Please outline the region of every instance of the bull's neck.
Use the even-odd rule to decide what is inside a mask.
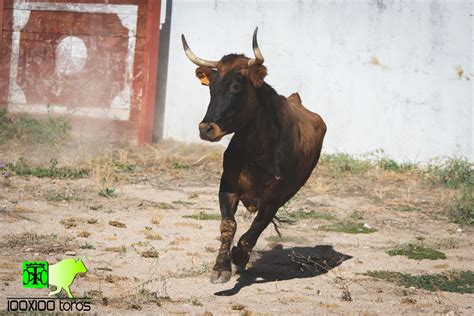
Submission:
[[[256,96],[256,105],[255,103],[256,112],[254,118],[248,122],[244,128],[247,137],[252,139],[251,143],[259,149],[265,152],[272,152],[276,144],[280,141],[282,125],[278,118],[282,117],[281,113],[284,109],[283,98],[268,84],[264,83],[263,86],[255,90]]]

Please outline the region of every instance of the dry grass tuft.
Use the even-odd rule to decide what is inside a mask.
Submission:
[[[118,221],[113,220],[115,221],[109,221],[109,225],[120,228],[126,228],[126,224]]]
[[[149,249],[144,251],[141,254],[142,257],[147,258],[158,258],[159,256],[159,252],[153,249]]]
[[[0,248],[12,250],[24,250],[32,252],[37,252],[42,254],[55,253],[64,253],[78,248],[79,246],[76,241],[75,238],[67,236],[59,236],[55,234],[39,234],[35,232],[26,232],[19,234],[12,234],[6,235],[0,243]]]
[[[107,247],[103,250],[110,252],[125,253],[127,252],[127,248],[125,246],[122,246],[118,247]]]
[[[90,237],[91,233],[87,231],[79,231],[77,234],[78,238],[79,237],[87,238]]]
[[[148,240],[162,240],[162,238],[159,234],[155,233],[148,233],[145,238]]]

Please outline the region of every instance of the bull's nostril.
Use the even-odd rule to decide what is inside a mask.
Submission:
[[[214,127],[211,125],[209,125],[206,131],[207,134],[210,134],[214,131]]]

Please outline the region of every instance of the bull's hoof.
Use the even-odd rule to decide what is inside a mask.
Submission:
[[[211,275],[210,282],[214,284],[221,283],[225,283],[229,281],[231,277],[231,271],[221,271],[213,270]]]
[[[233,246],[231,253],[232,263],[238,267],[239,272],[242,272],[245,268],[248,262],[251,254],[245,251],[241,249],[243,248]]]

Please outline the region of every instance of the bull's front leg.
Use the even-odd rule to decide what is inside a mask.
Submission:
[[[230,250],[236,231],[237,226],[234,215],[238,205],[239,200],[237,194],[226,192],[225,187],[222,184],[219,193],[219,200],[221,215],[222,216],[220,228],[221,236],[220,235],[221,244],[211,276],[211,283],[224,283],[230,280],[231,276],[231,267]]]
[[[249,260],[251,251],[256,244],[258,239],[261,234],[265,229],[271,222],[275,215],[278,209],[277,207],[267,207],[262,210],[260,210],[251,225],[248,231],[242,235],[237,245],[232,248],[231,257],[233,262],[236,266],[238,271],[242,272],[247,264]]]

